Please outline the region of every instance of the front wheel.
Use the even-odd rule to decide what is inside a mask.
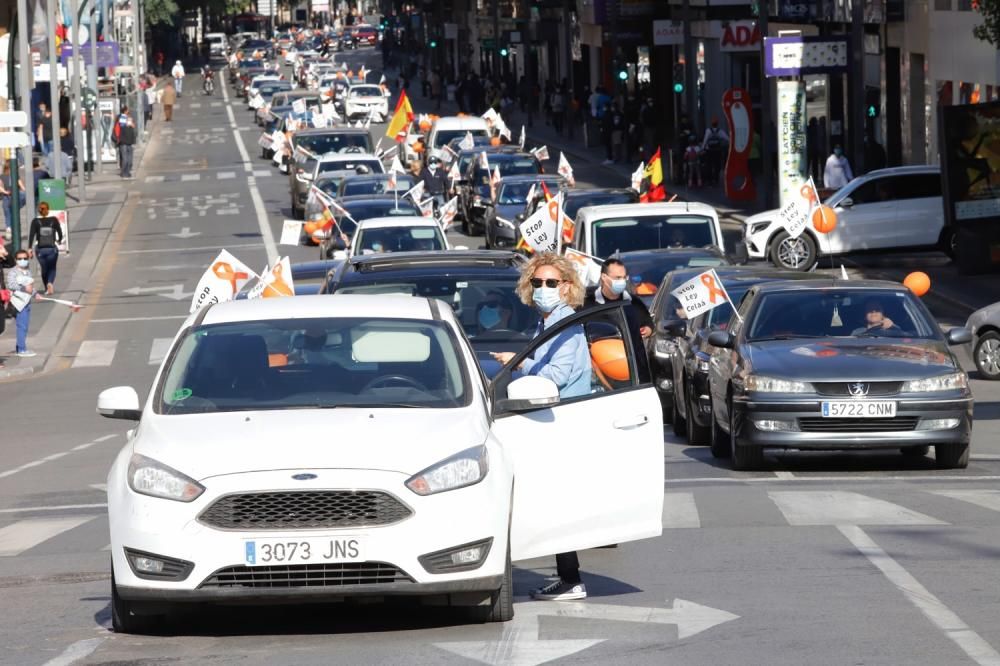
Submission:
[[[689,444],[694,445],[704,445],[710,437],[710,434],[707,427],[699,425],[694,417],[697,412],[697,403],[691,389],[685,391],[686,398],[687,420],[687,430],[686,434]]]
[[[976,366],[981,376],[985,379],[994,380],[1000,379],[1000,335],[995,331],[989,331],[979,336],[974,348],[973,355]]]
[[[113,572],[112,574],[111,587],[112,628],[115,633],[126,634],[149,634],[160,617],[151,615],[140,615],[134,613],[134,605],[130,602],[121,598],[119,595]]]
[[[719,459],[729,458],[730,454],[730,445],[727,433],[720,426],[715,416],[713,407],[711,411],[710,449],[714,458]]]
[[[806,271],[816,264],[818,254],[815,240],[807,233],[803,233],[795,239],[786,232],[782,230],[771,243],[770,257],[771,261],[776,267],[789,270]]]
[[[514,616],[512,570],[509,540],[508,536],[508,542],[504,574],[500,588],[491,594],[490,602],[488,606],[476,609],[479,620],[486,623],[505,622],[512,620]]]
[[[957,443],[941,444],[935,445],[935,457],[938,469],[962,469],[967,468],[970,454],[970,445],[967,443]]]

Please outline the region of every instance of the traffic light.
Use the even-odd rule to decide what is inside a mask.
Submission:
[[[675,63],[673,67],[673,89],[676,94],[680,94],[684,92],[685,82],[684,84],[685,72],[685,67],[684,63]]]
[[[881,107],[880,90],[879,88],[867,87],[865,91],[865,112],[866,118],[871,119],[879,117]]]
[[[432,48],[432,49],[437,47],[437,42],[435,39],[431,39],[429,43],[430,48]]]
[[[502,57],[507,57],[509,53],[509,49],[505,46],[502,47],[501,46],[499,52]]]
[[[619,69],[619,70],[617,75],[619,80],[625,82],[628,78],[628,73],[627,69],[623,68]]]

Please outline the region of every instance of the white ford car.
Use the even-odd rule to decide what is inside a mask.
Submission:
[[[374,122],[384,122],[388,117],[388,101],[382,90],[378,85],[370,84],[361,84],[349,86],[344,103],[345,116],[349,119],[364,118],[371,117]]]
[[[98,412],[106,417],[138,421],[108,475],[108,506],[111,536],[113,628],[120,632],[141,632],[160,626],[161,616],[193,603],[282,603],[410,595],[435,603],[470,607],[478,621],[507,621],[514,615],[511,561],[657,536],[661,533],[664,452],[660,408],[639,339],[631,334],[620,305],[588,310],[551,327],[487,384],[453,308],[432,297],[323,295],[231,302],[204,308],[183,322],[143,407],[133,387],[108,388],[98,397]],[[566,332],[587,336],[588,344],[616,347],[614,383],[594,380],[590,394],[562,400],[554,383],[539,376],[515,377],[513,368],[543,342]]]

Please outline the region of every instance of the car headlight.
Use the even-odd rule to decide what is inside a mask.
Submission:
[[[515,229],[514,224],[510,221],[504,218],[497,216],[496,219],[499,226],[511,229]]]
[[[202,485],[184,474],[150,458],[134,453],[129,463],[128,476],[128,485],[134,492],[154,497],[184,502],[191,502],[201,495],[205,489]]]
[[[669,358],[676,348],[675,342],[671,339],[666,338],[656,337],[654,343],[654,354],[659,357],[664,358]]]
[[[751,225],[749,235],[755,235],[762,231],[766,230],[771,225],[771,221],[764,221],[762,222],[758,222]]]
[[[745,380],[745,388],[747,391],[767,393],[806,393],[812,391],[811,387],[808,383],[794,380],[788,380],[769,377],[758,375],[749,375]]]
[[[902,392],[929,392],[944,391],[968,388],[968,379],[966,373],[961,371],[950,374],[909,381],[905,382],[902,387]]]
[[[710,364],[708,360],[698,359],[697,362],[697,371],[703,373],[709,373]]]
[[[458,453],[426,469],[407,480],[405,484],[411,491],[422,496],[430,495],[473,485],[481,481],[486,476],[488,469],[488,454],[485,446],[477,446]]]

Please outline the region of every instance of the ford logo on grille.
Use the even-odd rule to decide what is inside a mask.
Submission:
[[[318,478],[316,474],[308,473],[299,473],[301,474],[296,474],[291,477],[292,479],[300,481],[312,480]]]

